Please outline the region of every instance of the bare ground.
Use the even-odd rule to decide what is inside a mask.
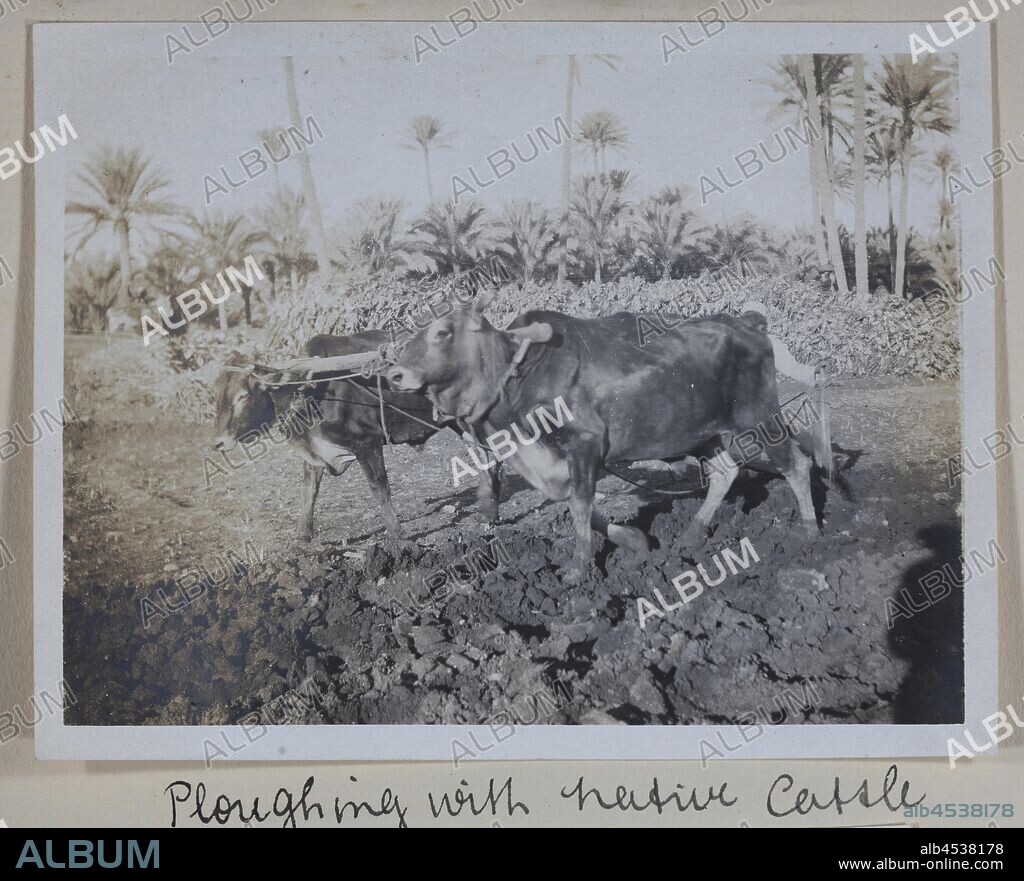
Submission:
[[[699,505],[699,499],[671,500],[607,477],[599,485],[599,505],[614,519],[644,527],[658,545],[646,561],[608,545],[598,554],[599,573],[572,589],[559,580],[572,549],[566,504],[549,503],[514,474],[504,480],[501,525],[488,527],[475,514],[474,486],[452,486],[451,457],[465,450],[454,434],[438,434],[420,453],[396,447],[386,452],[395,501],[408,541],[398,548],[386,545],[366,483],[356,467],[340,478],[324,477],[313,544],[294,544],[301,465],[282,448],[204,485],[209,430],[172,421],[160,411],[94,418],[65,432],[65,673],[78,702],[66,714],[69,724],[225,724],[258,710],[266,721],[354,723],[482,723],[502,711],[536,719],[536,696],[557,681],[565,699],[539,719],[551,723],[731,723],[753,711],[779,722],[943,722],[962,718],[962,597],[958,591],[890,630],[884,604],[933,568],[958,560],[960,548],[959,492],[947,484],[945,459],[959,449],[957,391],[952,384],[857,380],[832,388],[834,442],[848,451],[851,500],[819,485],[824,533],[808,538],[795,519],[795,502],[784,481],[743,474],[719,513],[711,545],[690,558],[678,539]],[[761,560],[683,607],[639,626],[637,599],[674,596],[672,578],[749,537]],[[496,570],[459,585],[456,570],[432,600],[423,580],[496,539],[509,556]],[[642,483],[678,489],[681,482],[667,471],[637,468],[630,473]],[[225,583],[193,587],[190,602],[174,582],[192,569]],[[814,697],[803,710],[782,713],[780,695],[789,688]],[[282,695],[316,694],[313,706],[301,701],[282,714]],[[251,562],[223,580],[229,553]],[[142,599],[155,601],[144,629]]]

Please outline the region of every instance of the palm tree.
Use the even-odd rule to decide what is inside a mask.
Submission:
[[[889,280],[895,279],[896,267],[897,240],[893,191],[893,178],[898,159],[897,140],[897,122],[891,118],[880,117],[867,136],[867,162],[875,178],[885,181],[887,191],[889,255]]]
[[[606,153],[609,148],[622,153],[628,144],[628,130],[615,114],[605,111],[591,111],[583,116],[579,123],[576,136],[582,149],[590,153],[594,168],[594,173],[605,173],[607,169],[606,162]]]
[[[377,198],[359,200],[353,207],[345,226],[339,229],[335,237],[346,263],[369,274],[391,273],[410,268],[412,264],[413,242],[400,232],[399,223],[404,207],[402,200],[394,199]]]
[[[848,286],[839,237],[835,205],[835,191],[826,148],[826,139],[821,137],[813,137],[811,145],[812,162],[824,213],[829,252],[839,291],[844,295],[848,295]],[[823,118],[819,106],[818,88],[815,80],[813,58],[809,55],[799,55],[798,64],[803,77],[810,119],[819,120]]]
[[[530,199],[524,202],[513,202],[505,206],[501,220],[505,231],[501,241],[502,250],[507,253],[522,271],[524,282],[534,280],[538,267],[544,266],[558,241],[557,228],[548,210]]]
[[[164,232],[160,237],[158,244],[149,253],[145,265],[140,271],[139,276],[151,300],[166,301],[169,305],[171,324],[177,324],[180,320],[180,306],[175,297],[186,291],[191,285],[190,271],[194,271],[197,267],[189,252],[182,248],[180,239]]]
[[[816,259],[816,248],[813,233],[808,230],[799,229],[793,231],[784,237],[776,250],[782,267],[792,271],[801,281],[809,281],[817,278],[817,274],[820,267]]]
[[[867,133],[865,63],[863,55],[858,54],[853,57],[854,73],[854,98],[855,102],[853,171],[855,187],[855,259],[857,292],[862,301],[866,301],[870,295],[869,286],[866,232],[866,137]]]
[[[574,182],[571,204],[574,231],[585,254],[591,258],[594,264],[594,281],[600,283],[603,279],[603,266],[606,256],[613,250],[620,223],[628,207],[625,192],[629,185],[628,173],[621,172],[608,175],[585,175]]]
[[[256,247],[264,241],[264,234],[250,226],[244,214],[240,213],[226,214],[220,210],[206,209],[202,215],[189,214],[185,219],[186,234],[179,237],[195,253],[202,276],[209,277],[222,272],[230,266],[240,266]],[[221,332],[226,334],[227,324],[225,303],[218,303],[218,319]],[[247,304],[251,291],[244,291],[243,298]],[[249,310],[246,304],[247,319]]]
[[[412,230],[416,236],[415,250],[430,262],[436,275],[447,275],[467,271],[474,268],[492,252],[497,245],[494,226],[484,218],[485,208],[476,200],[457,205],[450,200],[442,205],[431,205],[423,216],[413,225]]]
[[[755,267],[765,269],[771,266],[773,247],[764,228],[751,219],[743,219],[730,225],[717,225],[709,233],[705,242],[707,249],[707,258],[711,268],[717,271],[728,270],[744,278],[748,277],[748,270]]]
[[[311,217],[314,249],[317,257],[319,272],[325,276],[330,270],[329,253],[323,220],[323,216],[312,172],[310,159],[307,151],[301,149],[298,154],[305,198]],[[283,58],[289,111],[292,126],[296,129],[300,129],[301,121],[295,80],[293,58],[290,56]]]
[[[136,222],[143,218],[172,216],[180,210],[172,201],[156,194],[170,185],[168,180],[158,171],[151,167],[152,160],[143,156],[139,148],[105,147],[85,163],[84,171],[75,175],[89,192],[89,201],[71,201],[66,204],[65,213],[86,216],[83,227],[71,234],[71,238],[79,238],[76,253],[100,230],[110,226],[118,241],[120,268],[119,307],[127,307],[132,297],[130,283],[132,274],[131,259],[131,232]]]
[[[275,264],[283,269],[288,275],[292,292],[298,290],[298,268],[310,265],[312,256],[309,251],[309,235],[306,227],[307,205],[304,195],[295,192],[286,186],[277,191],[260,214],[260,239]]]
[[[559,248],[557,281],[562,284],[565,280],[568,256],[568,246],[571,190],[572,182],[572,147],[571,138],[567,138],[563,145],[561,179],[561,196],[559,226]],[[622,59],[618,55],[603,53],[583,55],[570,54],[566,59],[566,80],[564,110],[564,124],[569,132],[573,132],[573,109],[574,87],[580,80],[580,69],[583,62],[589,61],[604,65],[616,72]]]
[[[669,280],[674,262],[685,256],[702,243],[707,231],[706,227],[697,222],[697,212],[686,210],[684,192],[679,188],[665,187],[658,193],[640,201],[636,214],[637,252],[661,270],[661,280]]]
[[[444,131],[444,123],[436,117],[429,115],[420,115],[413,118],[406,129],[405,136],[411,140],[402,146],[406,149],[419,149],[422,153],[424,161],[426,176],[428,199],[428,207],[434,204],[434,197],[430,161],[430,151],[440,149],[450,149],[451,142],[455,137],[454,133]]]
[[[915,142],[922,133],[930,131],[949,134],[953,127],[949,98],[953,85],[952,72],[933,55],[914,63],[911,56],[901,55],[883,59],[883,70],[877,75],[876,84],[881,99],[894,113],[898,122],[896,147],[901,172],[896,276],[894,284],[896,296],[904,296],[907,257],[909,189],[911,166]]]
[[[851,100],[851,86],[846,74],[851,56],[843,54],[814,54],[813,59],[813,77],[818,97],[816,112],[812,107],[798,56],[786,55],[771,67],[777,77],[765,81],[780,97],[779,104],[768,113],[770,119],[785,111],[793,112],[798,125],[805,119],[825,135],[825,169],[830,178],[835,179],[835,142],[836,136],[845,143],[850,133],[850,126],[843,114]],[[825,267],[829,261],[827,231],[823,226],[823,194],[816,169],[814,149],[807,150],[811,188],[811,216],[820,266]]]
[[[121,286],[118,282],[120,271],[120,261],[103,252],[87,256],[82,256],[69,261],[65,275],[65,304],[68,314],[68,325],[76,331],[94,330],[106,326],[106,314],[118,299]]]

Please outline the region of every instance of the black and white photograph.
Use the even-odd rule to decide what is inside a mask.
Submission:
[[[945,755],[947,732],[963,729],[971,701],[994,695],[994,604],[974,600],[1007,555],[994,532],[994,464],[1024,439],[1024,424],[995,429],[990,301],[1005,275],[992,243],[988,41],[983,29],[940,49],[905,25],[821,25],[685,23],[510,24],[495,0],[490,21],[333,24],[48,25],[36,30],[35,131],[7,163],[35,164],[37,209],[37,414],[10,443],[33,447],[46,510],[37,512],[37,650],[48,658],[36,680],[66,690],[59,734],[75,757],[283,758],[368,756],[453,759],[653,755],[710,760],[764,755]]]

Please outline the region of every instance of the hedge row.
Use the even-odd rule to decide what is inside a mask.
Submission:
[[[945,380],[958,376],[960,350],[955,308],[940,309],[921,300],[908,302],[888,296],[871,298],[866,304],[834,293],[824,293],[818,285],[776,277],[764,277],[733,285],[683,280],[655,282],[633,279],[580,286],[548,284],[508,285],[500,289],[489,312],[490,321],[501,328],[527,309],[546,308],[582,316],[604,315],[620,311],[676,313],[690,318],[722,312],[739,315],[747,301],[754,300],[766,305],[770,332],[784,340],[799,361],[824,364],[831,374],[841,376],[901,376]],[[342,334],[364,329],[412,325],[414,317],[427,315],[427,307],[445,302],[465,302],[468,296],[457,279],[434,283],[364,282],[342,286],[315,287],[272,305],[268,320],[268,340],[275,353],[297,352],[308,337],[317,333]]]

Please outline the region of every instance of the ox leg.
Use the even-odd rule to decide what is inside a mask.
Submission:
[[[488,523],[496,523],[499,519],[500,491],[500,462],[495,461],[493,466],[481,472],[477,490],[477,496],[478,508]],[[490,454],[487,454],[488,461],[492,458]]]
[[[813,502],[810,477],[812,463],[811,458],[802,451],[796,441],[791,441],[790,448],[790,461],[783,473],[796,498],[801,517],[809,534],[815,535],[819,533]]]
[[[383,454],[383,447],[380,446],[358,452],[357,458],[376,500],[380,507],[381,513],[388,536],[396,542],[401,539],[401,528],[391,500],[391,492]]]
[[[580,448],[569,459],[570,494],[569,503],[570,511],[576,535],[575,550],[571,567],[563,578],[567,583],[574,584],[581,582],[590,571],[593,565],[593,547],[592,526],[594,511],[594,499],[598,466],[598,456],[584,436],[580,441]]]
[[[706,498],[691,524],[687,528],[683,537],[684,542],[688,547],[695,548],[703,544],[709,527],[715,514],[739,472],[739,467],[726,450],[721,450],[708,460],[708,466],[710,471],[709,488]]]
[[[303,481],[301,497],[301,509],[297,533],[298,541],[309,541],[313,538],[314,530],[314,509],[325,467],[317,467],[303,461]]]

